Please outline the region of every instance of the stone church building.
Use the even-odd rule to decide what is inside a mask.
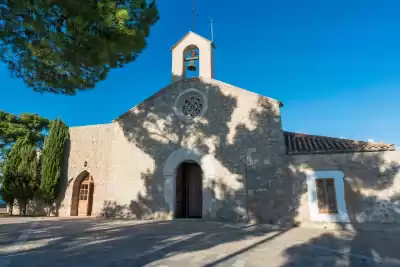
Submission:
[[[360,224],[370,222],[400,223],[400,155],[395,149],[394,145],[288,132],[283,131],[281,113],[283,102],[214,79],[214,43],[195,33],[189,32],[171,48],[172,56],[172,83],[129,110],[108,124],[70,128],[70,137],[66,154],[65,189],[60,197],[59,216],[100,216],[110,218],[157,219],[196,218],[236,222],[249,220],[277,224],[295,224],[311,222],[335,222]],[[189,73],[197,72],[197,77],[189,77]]]

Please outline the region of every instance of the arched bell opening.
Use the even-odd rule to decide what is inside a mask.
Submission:
[[[184,68],[183,73],[184,73],[184,77],[188,79],[188,78],[199,77],[200,75],[200,63],[199,65],[200,59],[200,52],[198,47],[194,45],[189,45],[184,51],[184,65],[183,63]]]
[[[72,199],[71,204],[71,211],[70,216],[91,216],[92,212],[93,201],[94,187],[94,182],[93,178],[91,174],[85,170],[77,176],[73,185]]]

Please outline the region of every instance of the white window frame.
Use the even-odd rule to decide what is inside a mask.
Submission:
[[[310,217],[311,221],[322,222],[350,222],[347,210],[344,191],[344,173],[341,171],[310,171],[312,170],[306,172],[307,178],[308,200],[309,205]],[[319,179],[328,179],[333,177],[335,185],[335,190],[337,205],[337,213],[319,213],[316,180]]]

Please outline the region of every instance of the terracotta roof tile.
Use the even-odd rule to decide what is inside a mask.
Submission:
[[[298,133],[288,132],[284,132],[284,135],[287,152],[289,154],[309,154],[332,153],[362,152],[383,151],[394,151],[396,147],[392,144],[376,143],[346,139],[322,136],[304,134]]]

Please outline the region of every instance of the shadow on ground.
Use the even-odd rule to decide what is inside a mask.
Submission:
[[[286,262],[281,267],[302,266],[313,267],[322,266],[327,267],[342,266],[357,267],[400,266],[399,242],[400,232],[399,228],[390,224],[384,225],[375,225],[376,229],[364,230],[358,229],[354,232],[344,231],[331,231],[309,240],[299,245],[295,245],[285,250],[284,255]]]
[[[207,267],[215,266],[233,259],[243,253],[282,235],[291,229],[270,230],[265,228],[247,229],[239,229],[218,223],[198,221],[153,221],[132,223],[132,221],[75,220],[48,220],[40,223],[31,233],[28,240],[22,245],[17,248],[0,243],[2,253],[1,257],[9,259],[11,266],[66,266],[143,266],[173,257],[183,257],[186,253],[186,261],[193,260],[195,256],[191,256],[187,253],[211,251],[224,244],[233,246],[231,250],[215,255],[214,259],[207,261]],[[236,246],[235,242],[248,240],[250,238],[258,238],[249,246]],[[19,230],[30,225],[19,224]],[[1,235],[2,240],[7,239]]]
[[[354,267],[371,266],[400,266],[400,256],[398,252],[398,239],[400,231],[387,232],[359,231],[355,233],[344,231],[331,231],[296,228],[269,229],[265,227],[241,227],[214,222],[194,221],[156,221],[138,222],[128,221],[82,220],[44,220],[31,232],[27,241],[22,244],[11,244],[12,239],[16,239],[15,230],[20,234],[30,227],[32,223],[10,224],[7,232],[3,227],[0,236],[1,259],[8,259],[10,266],[67,266],[157,266],[161,264],[169,266],[179,266],[190,263],[194,266],[232,266],[239,259],[247,258],[250,263],[253,257],[261,259],[261,263],[243,266],[274,266],[278,267],[298,266],[302,267],[331,266],[350,266]]]

